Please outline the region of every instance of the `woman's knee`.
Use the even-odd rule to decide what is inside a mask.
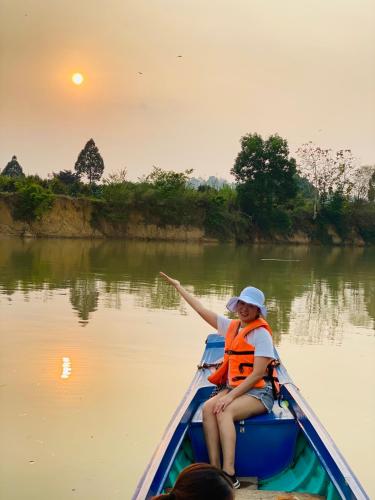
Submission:
[[[234,418],[232,413],[229,408],[224,409],[226,410],[220,412],[216,414],[216,418],[219,426],[228,422],[234,422]]]
[[[224,389],[224,390],[207,400],[203,405],[202,410],[202,414],[203,420],[208,420],[206,419],[215,418],[216,420],[216,416],[214,413],[214,409],[218,400],[219,399],[225,395],[228,391]]]
[[[203,420],[205,420],[210,417],[215,415],[214,414],[213,411],[215,403],[214,398],[213,398],[206,401],[203,406],[202,411]]]

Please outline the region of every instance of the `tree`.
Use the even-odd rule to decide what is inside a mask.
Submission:
[[[368,183],[368,199],[370,202],[374,202],[375,200],[375,170],[374,170]]]
[[[53,177],[57,178],[60,181],[64,184],[68,185],[73,185],[80,180],[80,173],[71,171],[72,170],[61,170],[61,171],[57,173],[53,173]]]
[[[176,192],[185,187],[189,180],[189,176],[193,171],[193,169],[189,169],[182,172],[168,171],[164,170],[159,167],[154,166],[152,172],[145,177],[145,182],[151,184],[161,191],[170,192]]]
[[[53,173],[52,179],[49,182],[49,186],[53,193],[73,196],[77,196],[78,194],[84,186],[80,181],[80,174],[76,172],[69,170],[62,170],[57,173]]]
[[[122,184],[126,182],[127,180],[127,169],[125,166],[124,168],[119,170],[119,171],[108,174],[108,176],[103,182],[108,185],[113,184]]]
[[[104,163],[98,149],[95,144],[94,140],[90,139],[86,144],[84,148],[80,153],[74,167],[77,173],[80,175],[84,174],[88,178],[90,185],[95,181],[99,181],[103,173],[104,169]]]
[[[331,149],[324,149],[310,142],[304,144],[296,151],[299,158],[298,165],[298,173],[312,184],[315,190],[314,203],[314,212],[313,217],[315,220],[321,205],[328,201],[330,196],[337,194],[344,197],[349,195],[353,187],[355,163],[354,157],[349,149],[339,151],[334,154]]]
[[[30,222],[41,217],[43,213],[49,210],[53,203],[53,196],[49,190],[45,189],[40,185],[27,179],[18,190],[18,198],[14,213],[16,218]]]
[[[332,191],[344,197],[349,197],[353,189],[355,182],[355,177],[358,170],[356,164],[356,160],[349,148],[344,150],[340,150],[335,154],[334,161],[334,168],[336,172],[337,176]]]
[[[23,169],[22,168],[18,162],[16,156],[14,155],[11,160],[8,163],[3,170],[1,175],[7,176],[10,177],[24,177]]]
[[[373,177],[373,182],[375,182],[375,165],[365,165],[360,167],[355,171],[354,175],[352,195],[355,200],[364,200],[368,199],[369,190],[372,177]]]
[[[241,138],[241,149],[231,170],[238,184],[237,189],[240,206],[244,212],[252,216],[258,223],[265,224],[291,200],[295,197],[297,192],[296,175],[296,164],[294,159],[289,157],[288,142],[275,133],[265,140],[258,134],[248,134]]]

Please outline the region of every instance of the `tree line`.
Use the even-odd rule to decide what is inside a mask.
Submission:
[[[105,216],[115,223],[125,222],[130,212],[135,209],[156,224],[180,224],[203,225],[208,234],[224,239],[234,238],[240,241],[251,241],[258,233],[271,237],[277,234],[288,235],[299,230],[309,233],[312,239],[330,243],[329,226],[334,227],[339,236],[345,240],[355,231],[367,242],[375,242],[375,166],[358,166],[355,157],[349,149],[334,152],[330,149],[324,149],[310,142],[298,148],[295,159],[290,154],[287,141],[276,134],[266,138],[256,133],[243,136],[240,141],[240,150],[230,171],[236,182],[231,184],[211,178],[210,183],[192,177],[193,169],[182,172],[167,171],[155,166],[150,173],[134,182],[128,181],[126,168],[103,179],[104,161],[93,139],[89,140],[79,154],[73,170],[62,170],[43,179],[37,176],[25,176],[15,155],[2,171],[0,178],[0,192],[17,192],[19,200],[15,215],[19,218],[38,217],[51,206],[54,195],[87,196],[97,202],[93,222]]]

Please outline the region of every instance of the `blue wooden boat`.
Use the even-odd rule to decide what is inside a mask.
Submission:
[[[368,496],[333,441],[295,385],[290,378],[284,366],[280,364],[278,374],[281,385],[282,402],[275,402],[272,413],[258,416],[237,423],[236,472],[239,477],[256,477],[258,492],[296,492],[303,494],[318,495],[328,500],[349,499],[366,500]],[[174,414],[161,441],[137,486],[132,500],[146,500],[173,486],[180,471],[193,462],[207,462],[208,458],[204,440],[202,425],[202,405],[212,393],[213,387],[207,380],[209,369],[197,371],[191,384]],[[217,335],[209,335],[201,363],[212,364],[223,358],[224,343],[223,338]],[[246,496],[240,498],[273,498],[272,496]],[[301,498],[297,495],[289,498]],[[284,498],[279,495],[274,498]]]

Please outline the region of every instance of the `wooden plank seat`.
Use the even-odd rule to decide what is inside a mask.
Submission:
[[[325,500],[325,497],[306,493],[292,492],[291,493],[278,491],[255,490],[251,489],[241,488],[238,490],[236,490],[235,496],[236,500]]]

